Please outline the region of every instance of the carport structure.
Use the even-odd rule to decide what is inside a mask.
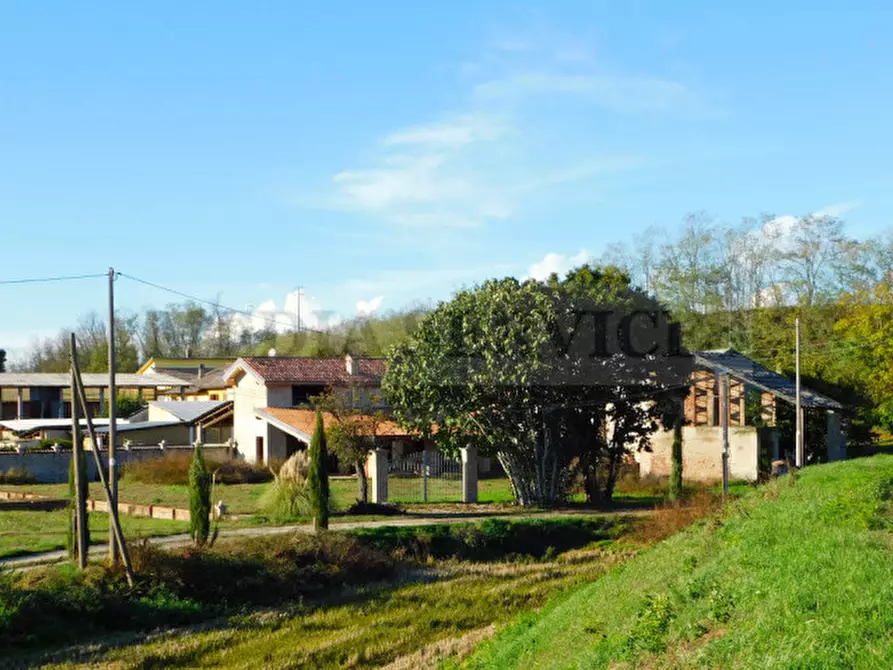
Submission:
[[[725,408],[729,426],[747,426],[746,406],[747,396],[749,389],[760,390],[760,407],[761,417],[766,425],[775,427],[777,418],[776,403],[780,399],[792,405],[796,404],[796,384],[784,375],[771,371],[750,358],[731,348],[730,349],[695,352],[695,370],[693,374],[692,392],[686,402],[686,417],[691,426],[718,426],[721,422],[720,408]],[[844,406],[835,400],[800,384],[801,421],[807,408],[826,412],[826,437],[827,459],[831,461],[846,459],[846,439],[842,429],[841,412]],[[723,391],[719,379],[719,374],[727,374],[729,379],[729,399],[722,398]],[[773,460],[782,457],[776,429],[773,441]]]

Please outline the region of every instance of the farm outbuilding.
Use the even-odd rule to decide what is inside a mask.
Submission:
[[[732,349],[695,352],[690,391],[684,403],[685,423],[683,430],[683,469],[685,478],[700,481],[715,481],[722,478],[722,411],[726,412],[730,453],[729,466],[731,478],[755,481],[773,460],[785,457],[792,448],[781,443],[781,432],[778,425],[778,401],[795,405],[796,391],[794,382],[782,374],[769,370],[752,359]],[[823,460],[835,461],[846,458],[846,440],[842,428],[841,413],[843,406],[838,401],[801,385],[801,408],[826,413],[826,442],[823,449],[815,449],[820,445],[810,445],[814,451],[822,451]],[[660,430],[651,436],[652,451],[637,454],[641,475],[667,476],[671,473],[672,431]],[[724,398],[720,378],[722,374],[728,375],[728,398]]]

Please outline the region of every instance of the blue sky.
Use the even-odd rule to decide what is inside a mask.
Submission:
[[[413,301],[445,298],[459,286],[493,276],[562,266],[657,224],[674,227],[687,212],[705,210],[724,222],[762,213],[789,215],[825,210],[841,214],[855,237],[887,230],[893,197],[893,134],[890,127],[893,8],[888,3],[506,2],[353,2],[34,3],[0,3],[0,217],[3,245],[0,279],[103,271],[108,267],[236,307],[293,309],[293,287],[305,286],[304,308],[351,316],[360,308],[396,309]],[[94,281],[0,289],[0,345],[17,351],[33,337],[53,333],[90,309],[104,310],[105,284]],[[120,307],[164,306],[178,298],[121,278],[117,284]]]

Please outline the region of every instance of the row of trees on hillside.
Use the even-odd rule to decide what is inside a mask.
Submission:
[[[829,216],[779,217],[766,216],[732,225],[720,224],[702,214],[694,214],[673,232],[653,227],[631,244],[612,244],[599,260],[625,269],[635,283],[667,305],[683,329],[685,343],[691,350],[734,347],[773,369],[790,374],[794,368],[793,347],[794,320],[800,318],[802,334],[802,369],[811,384],[860,409],[862,424],[879,424],[893,430],[893,360],[889,343],[893,334],[893,233],[862,240],[848,236],[843,221]]]
[[[272,348],[282,355],[337,356],[350,352],[371,356],[383,356],[389,347],[414,330],[426,310],[420,306],[372,317],[354,319],[324,331],[278,332],[268,325],[254,330],[241,315],[225,312],[215,307],[207,308],[193,302],[172,304],[163,309],[148,309],[140,314],[120,310],[116,315],[116,350],[118,371],[133,372],[149,357],[230,357],[242,355],[265,355]],[[68,368],[68,334],[73,330],[78,338],[82,367],[85,372],[101,372],[107,369],[107,321],[94,312],[82,317],[74,328],[65,329],[56,336],[33,343],[20,369],[38,372],[65,372]]]

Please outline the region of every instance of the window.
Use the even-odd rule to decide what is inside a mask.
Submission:
[[[292,388],[292,406],[298,406],[305,405],[310,403],[310,397],[319,395],[325,392],[325,387],[321,385],[294,385]]]

